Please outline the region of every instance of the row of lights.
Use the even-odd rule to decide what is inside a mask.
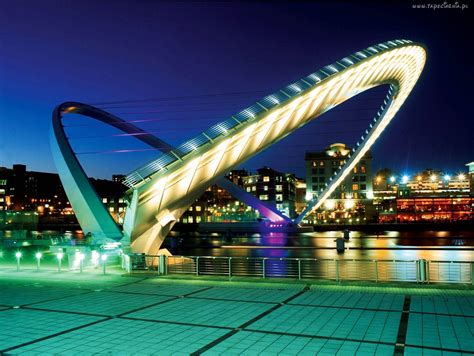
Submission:
[[[407,175],[403,175],[401,179],[402,184],[404,184],[408,183],[410,177]],[[466,175],[462,173],[456,176],[459,181],[463,181],[466,179]],[[431,182],[435,182],[438,180],[438,176],[434,174],[433,173],[430,177]],[[447,174],[443,176],[443,178],[446,182],[450,181],[452,177],[448,174]],[[395,176],[391,176],[389,179],[390,183],[395,183],[397,179],[396,178]],[[415,178],[420,182],[424,178],[420,175]],[[381,177],[377,177],[376,180],[377,183],[380,183],[382,179]]]
[[[98,251],[92,251],[92,262],[97,268],[99,259],[103,261],[103,274],[107,273],[106,272],[106,261],[109,255],[105,254],[99,255]],[[83,262],[85,258],[85,254],[80,252],[76,252],[75,256],[74,265],[79,265],[81,274],[83,271]],[[61,272],[62,260],[64,256],[64,252],[57,252],[56,256],[58,263],[58,272]],[[41,260],[44,255],[40,252],[36,252],[35,256],[37,263],[37,269],[39,272],[40,268]],[[18,251],[15,254],[17,265],[17,271],[21,270],[20,269],[20,261],[22,257],[22,252]]]

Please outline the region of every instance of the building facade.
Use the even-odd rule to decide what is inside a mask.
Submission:
[[[338,188],[334,192],[321,209],[312,214],[306,218],[306,222],[311,223],[359,223],[370,219],[373,195],[372,178],[372,155],[368,151]],[[306,200],[310,200],[316,197],[326,186],[337,171],[339,167],[345,164],[351,149],[342,143],[336,143],[331,145],[321,152],[307,152],[305,156],[306,178]]]

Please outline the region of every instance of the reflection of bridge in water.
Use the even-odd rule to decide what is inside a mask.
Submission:
[[[96,240],[105,239],[123,239],[137,252],[158,253],[164,239],[175,223],[194,201],[212,184],[221,184],[239,199],[256,208],[271,220],[289,223],[289,219],[276,210],[222,179],[223,174],[239,165],[337,105],[362,92],[380,85],[389,85],[387,97],[376,116],[365,131],[345,163],[320,193],[293,222],[298,225],[307,214],[318,208],[332,193],[382,133],[406,99],[420,76],[426,59],[426,53],[422,46],[406,40],[395,40],[375,45],[346,57],[266,97],[227,120],[212,127],[193,139],[175,148],[158,138],[113,115],[88,105],[67,101],[56,108],[53,115],[52,150],[63,185],[83,231],[92,233]],[[147,144],[162,151],[163,155],[128,175],[124,182],[130,188],[127,195],[129,204],[124,220],[123,231],[117,226],[104,207],[88,180],[67,139],[61,123],[62,116],[71,113],[81,114],[98,120],[130,134]]]

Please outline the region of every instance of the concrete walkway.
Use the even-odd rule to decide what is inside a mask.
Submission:
[[[145,354],[266,355],[324,354],[331,355],[376,354],[441,355],[474,354],[474,290],[468,287],[448,288],[433,286],[366,284],[301,283],[295,282],[232,281],[205,279],[147,278],[139,276],[121,276],[117,270],[104,276],[98,271],[83,273],[67,273],[2,270],[0,274],[0,352],[7,354]]]

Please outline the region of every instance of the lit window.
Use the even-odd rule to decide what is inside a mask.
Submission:
[[[282,185],[276,185],[276,190],[277,192],[281,192],[283,189]]]
[[[201,206],[196,206],[196,211],[199,211],[197,212],[201,211]]]
[[[123,207],[119,207],[118,210],[119,212],[123,212],[124,210],[124,208]]]
[[[188,218],[188,223],[193,223],[193,218],[194,217],[190,216]]]
[[[112,212],[116,211],[115,210],[114,207],[109,207],[109,211]]]
[[[359,168],[355,167],[354,166],[353,173],[358,173],[358,169]]]
[[[268,200],[268,195],[266,194],[262,195],[260,195],[259,198],[261,200]]]
[[[107,203],[107,198],[103,198],[102,201],[103,203]]]
[[[252,186],[252,191],[256,191],[256,186]]]
[[[249,192],[251,191],[251,187],[246,187],[246,191]]]
[[[268,186],[264,186],[264,191],[268,191]]]
[[[283,201],[283,195],[281,194],[276,194],[276,201]]]
[[[359,167],[361,168],[361,173],[364,173],[365,175],[366,171],[366,167],[364,166]]]
[[[189,211],[193,211],[193,207],[191,207],[193,206],[189,207],[188,211],[189,209]]]
[[[359,190],[359,185],[357,184],[353,184],[352,186],[352,190],[355,191]]]
[[[270,181],[270,177],[268,176],[264,176],[263,178],[263,182],[269,182]]]
[[[201,216],[197,216],[196,219],[196,223],[200,223],[201,221]]]

